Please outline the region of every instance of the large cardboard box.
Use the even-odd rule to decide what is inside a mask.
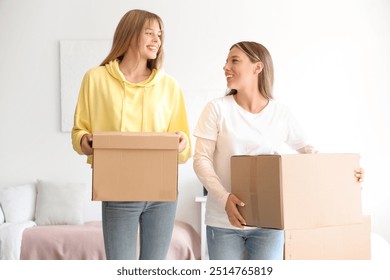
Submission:
[[[174,201],[177,199],[178,161],[178,150],[179,139],[177,135],[173,133],[142,133],[120,132],[95,132],[93,135],[93,179],[92,200],[103,201]]]
[[[362,223],[305,229],[285,230],[285,236],[284,259],[289,260],[369,260],[371,257],[371,222],[369,216],[365,216]]]
[[[245,202],[246,206],[238,208],[249,226],[284,229],[299,229],[358,223],[362,221],[361,195],[361,187],[354,175],[354,169],[358,168],[360,157],[356,154],[289,154],[283,155],[233,156],[231,160],[231,174],[232,192]]]

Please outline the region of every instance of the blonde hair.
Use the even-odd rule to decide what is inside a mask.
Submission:
[[[242,51],[246,54],[252,63],[261,62],[264,64],[262,71],[258,75],[258,88],[260,92],[265,98],[269,99],[273,99],[273,95],[272,90],[273,90],[274,74],[273,64],[271,56],[268,50],[262,45],[256,42],[244,41],[235,44],[231,46],[230,50],[235,47],[239,48]],[[237,90],[233,89],[226,94],[229,95],[233,95],[237,93]]]
[[[123,16],[118,25],[115,31],[112,47],[110,52],[100,65],[102,66],[106,64],[115,59],[122,60],[125,54],[128,50],[130,46],[133,41],[139,44],[140,36],[146,23],[149,23],[153,21],[157,21],[159,25],[161,32],[161,45],[157,53],[157,57],[155,59],[151,59],[147,61],[147,67],[152,70],[162,67],[164,53],[163,46],[164,37],[163,34],[163,27],[164,27],[162,19],[157,15],[148,11],[135,9],[129,11]]]

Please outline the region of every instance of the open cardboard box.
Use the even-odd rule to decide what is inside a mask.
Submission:
[[[161,133],[145,132],[141,133],[125,132],[93,132],[93,165],[92,200],[101,201],[174,201],[177,199],[178,186],[178,153],[179,137],[174,133]]]
[[[246,221],[247,225],[270,228],[283,229],[300,229],[349,224],[354,223],[361,223],[363,218],[361,204],[361,187],[354,175],[354,170],[360,167],[359,162],[360,158],[359,154],[317,154],[260,155],[256,156],[232,156],[231,161],[231,174],[232,192],[247,205],[238,208]]]

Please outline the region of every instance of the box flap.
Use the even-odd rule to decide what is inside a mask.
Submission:
[[[256,167],[259,177],[257,185],[257,188],[259,196],[259,203],[262,207],[261,216],[260,220],[263,227],[276,228],[283,228],[284,224],[283,207],[283,188],[280,187],[283,185],[282,176],[281,155],[268,155],[264,156],[262,155],[256,157],[257,161]]]
[[[176,150],[179,144],[179,136],[172,132],[125,132],[103,131],[98,132],[93,132],[93,149],[135,149],[139,150],[143,149]]]

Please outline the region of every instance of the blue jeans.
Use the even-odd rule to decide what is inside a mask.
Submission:
[[[146,260],[162,260],[166,258],[170,243],[174,224],[177,202],[102,202],[102,215],[104,243],[107,260],[133,260],[137,259],[137,247],[138,225],[139,227],[140,244],[139,259]]]
[[[254,260],[283,260],[284,244],[284,231],[280,230],[261,228],[250,229],[246,230],[234,229],[229,229],[207,226],[207,240],[209,256],[210,260],[241,260],[245,259]]]

